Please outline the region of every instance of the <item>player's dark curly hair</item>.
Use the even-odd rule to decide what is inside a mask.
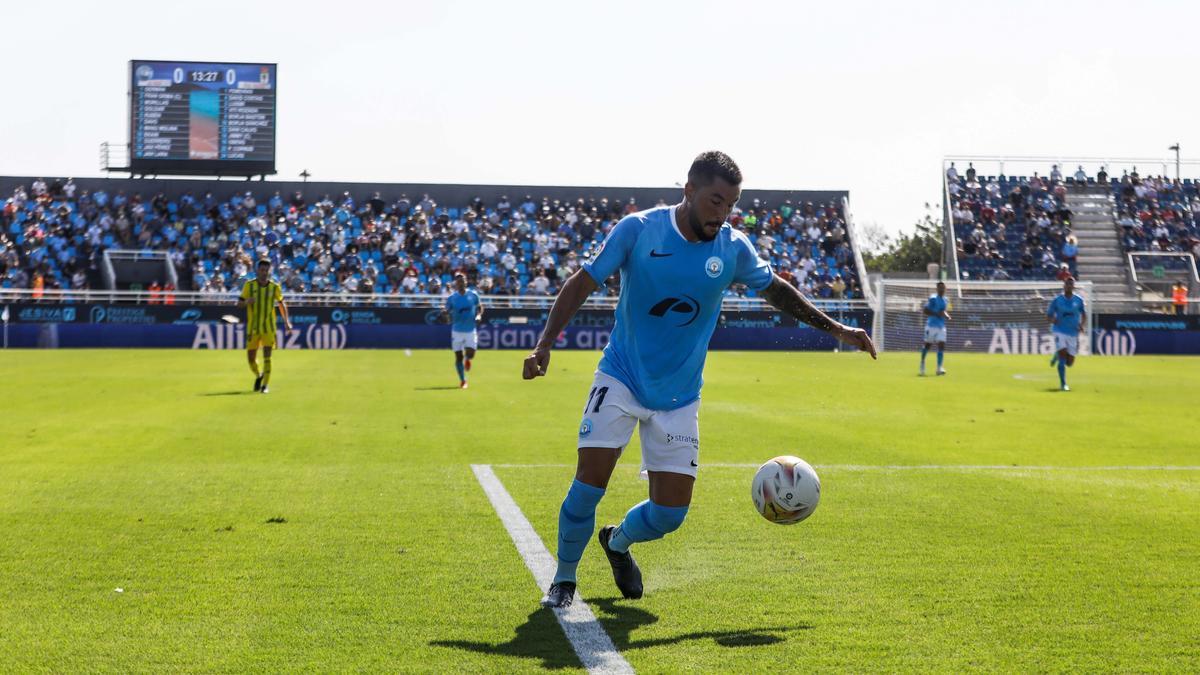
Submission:
[[[723,152],[714,150],[702,152],[695,158],[688,172],[688,181],[697,187],[707,186],[718,176],[730,184],[736,186],[742,182],[742,173],[733,159]]]

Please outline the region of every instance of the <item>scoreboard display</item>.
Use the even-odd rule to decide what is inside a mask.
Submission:
[[[276,108],[276,64],[140,61],[130,61],[130,169],[142,173],[188,173],[212,175],[250,175],[275,173]]]

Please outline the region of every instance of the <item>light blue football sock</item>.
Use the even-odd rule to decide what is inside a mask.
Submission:
[[[679,528],[687,514],[689,507],[670,507],[662,506],[646,500],[631,508],[622,522],[614,531],[609,541],[609,549],[618,552],[627,552],[632,543],[656,540]]]
[[[921,350],[921,367],[923,368],[925,363],[926,357],[928,351],[928,347],[923,347]]]
[[[595,527],[595,509],[605,493],[604,489],[586,484],[576,479],[572,484],[560,508],[559,517],[557,558],[558,562],[554,583],[576,581],[576,572],[579,561]]]
[[[944,356],[944,350],[939,348],[937,352],[937,362],[938,368],[942,368],[943,364]]]
[[[1066,386],[1066,370],[1067,366],[1064,360],[1060,359],[1058,362],[1057,367],[1060,380],[1060,386]]]
[[[455,365],[457,373],[461,382],[466,380],[464,366],[463,362],[459,361]]]

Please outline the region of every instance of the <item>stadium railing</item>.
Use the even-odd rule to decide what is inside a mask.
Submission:
[[[858,231],[853,219],[849,204],[848,197],[843,197],[842,202],[842,210],[848,236],[853,252],[857,275],[860,281],[860,285],[866,301],[873,307],[876,302],[872,285],[867,282],[867,271],[862,256],[862,248]]]
[[[1126,254],[1131,277],[1135,284],[1156,283],[1170,283],[1177,279],[1183,280],[1187,279],[1194,283],[1200,284],[1200,274],[1197,269],[1195,259],[1191,253],[1178,252],[1131,251]],[[1153,280],[1144,278],[1147,271],[1155,277],[1165,277]],[[1165,278],[1167,274],[1172,275],[1169,279]]]
[[[100,290],[62,290],[0,289],[0,303],[83,304],[91,303],[135,305],[158,304],[189,305],[198,304],[235,305],[239,296],[237,292],[213,293],[172,291],[169,303],[164,292]],[[440,308],[445,304],[445,295],[412,294],[287,293],[284,300],[288,305],[307,306],[395,307]],[[513,309],[550,309],[555,298],[550,296],[483,295],[484,308]],[[726,297],[722,303],[722,311],[778,311],[759,298]],[[844,300],[813,299],[812,304],[829,313],[841,311],[871,309],[871,304],[865,299]],[[615,309],[620,298],[594,295],[585,302],[584,307],[590,309]]]
[[[1131,278],[1140,295],[1140,302],[1144,305],[1159,307],[1172,307],[1172,287],[1176,281],[1180,281],[1190,288],[1191,294],[1200,291],[1200,277],[1198,273],[1195,259],[1191,253],[1169,252],[1131,251],[1126,254]],[[1200,305],[1200,298],[1189,298],[1187,307],[1194,308]]]
[[[942,194],[944,208],[943,235],[943,267],[947,266],[945,261],[949,260],[949,274],[943,269],[941,276],[942,280],[951,279],[960,280],[961,276],[957,254],[957,239],[954,229],[952,210],[953,206],[950,198],[949,183],[944,166],[942,174]]]
[[[965,174],[966,168],[962,163],[975,163],[978,175],[993,175],[1004,174],[1011,178],[1018,176],[1030,176],[1036,171],[1044,178],[1048,176],[1051,165],[1058,164],[1066,183],[1074,183],[1073,175],[1077,166],[1082,165],[1089,176],[1089,183],[1094,182],[1097,168],[1104,167],[1110,179],[1119,179],[1124,171],[1136,171],[1144,175],[1155,172],[1166,177],[1177,164],[1174,158],[1154,157],[1144,158],[1130,157],[1078,156],[1062,155],[1028,156],[1006,155],[949,155],[943,158],[943,178],[951,162],[956,162],[956,169],[960,175]],[[1200,159],[1179,159],[1179,166],[1200,169]],[[999,169],[993,174],[993,168]]]
[[[100,144],[98,157],[99,161],[100,170],[104,172],[117,171],[129,171],[129,146],[124,143],[112,143],[105,141]]]

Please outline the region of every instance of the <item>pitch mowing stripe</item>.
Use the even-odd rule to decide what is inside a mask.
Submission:
[[[1200,471],[1200,466],[1182,465],[1131,465],[1083,466],[1017,465],[876,465],[828,464],[830,465],[814,465],[814,468],[825,470],[865,471],[901,471],[905,470],[926,471],[1091,471]],[[488,465],[500,468],[574,468],[576,464],[557,463],[503,464]],[[709,463],[700,465],[704,468],[758,468],[761,464],[741,463]]]
[[[815,468],[831,470],[858,471],[897,471],[904,470],[927,471],[1078,471],[1200,471],[1200,466],[1141,465],[1084,466],[1019,465],[815,465]],[[760,464],[716,463],[705,466],[723,468],[757,468]]]
[[[543,594],[549,589],[556,569],[556,562],[534,529],[494,472],[491,465],[478,465],[472,464],[471,468],[513,541],[518,551]],[[578,597],[569,608],[553,610],[560,625],[583,665],[591,673],[600,674],[633,673],[633,669],[618,651],[582,598]]]

